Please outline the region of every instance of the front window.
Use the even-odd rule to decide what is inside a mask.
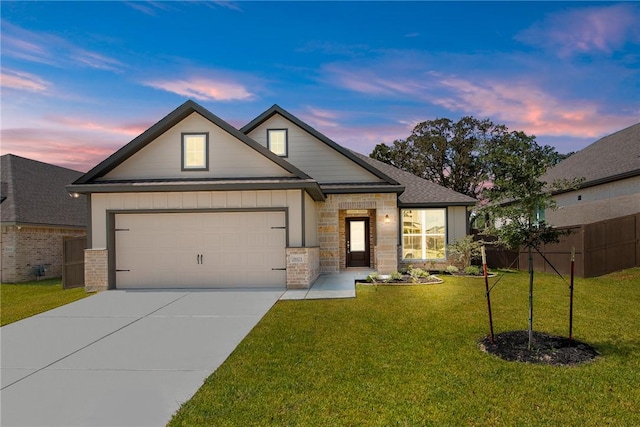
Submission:
[[[406,260],[441,260],[445,259],[446,228],[446,209],[406,209],[402,211],[403,224],[402,233],[402,257]]]
[[[287,157],[287,129],[269,129],[267,132],[268,145],[268,149],[275,154],[281,157]]]
[[[182,133],[182,170],[208,170],[208,133]]]

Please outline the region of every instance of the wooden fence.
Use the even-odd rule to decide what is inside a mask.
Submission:
[[[640,213],[584,225],[559,228],[563,230],[572,230],[570,235],[562,237],[559,243],[543,245],[540,251],[555,268],[563,275],[570,273],[571,248],[575,248],[575,274],[579,277],[595,277],[628,268],[640,266]],[[487,247],[487,263],[490,268],[505,268],[510,266],[515,269],[528,269],[528,254],[526,250],[512,251],[491,247]],[[553,272],[553,268],[547,264],[541,255],[534,250],[534,270],[540,272]],[[492,240],[486,236],[478,236],[486,240]]]
[[[76,238],[65,238],[63,244],[63,273],[62,280],[64,289],[80,287],[84,286],[84,251],[87,246],[87,236]]]

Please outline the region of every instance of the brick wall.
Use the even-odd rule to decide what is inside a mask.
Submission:
[[[94,292],[106,290],[108,289],[108,249],[85,249],[85,290],[88,292]]]
[[[320,247],[320,269],[322,273],[333,273],[345,268],[345,260],[346,249],[344,233],[344,220],[348,215],[346,211],[351,210],[366,210],[367,214],[359,216],[370,216],[370,231],[373,243],[371,247],[372,255],[372,268],[383,274],[389,273],[398,269],[397,260],[398,260],[397,249],[398,242],[397,231],[398,224],[397,195],[393,193],[377,194],[347,194],[329,195],[324,202],[317,202],[318,222],[318,239]],[[388,214],[390,222],[386,223],[385,218]]]
[[[61,277],[63,266],[63,242],[66,237],[79,237],[87,235],[85,230],[48,227],[14,226],[3,226],[1,232],[1,282],[6,283],[16,283],[35,280],[39,278],[34,272],[34,268],[39,265],[45,265],[45,274],[39,279]]]
[[[310,287],[320,274],[320,247],[303,247],[301,248],[286,248],[287,282],[286,284],[288,289],[305,289]]]

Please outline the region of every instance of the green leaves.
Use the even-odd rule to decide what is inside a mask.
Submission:
[[[392,146],[381,144],[377,145],[370,156],[377,159],[461,193],[476,198],[480,195],[483,186],[489,175],[489,171],[482,156],[485,146],[499,144],[500,139],[508,132],[504,125],[496,125],[487,119],[481,120],[468,116],[456,122],[443,118],[417,123],[408,139],[394,141]]]

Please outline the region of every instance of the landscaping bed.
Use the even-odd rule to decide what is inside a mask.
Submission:
[[[384,285],[409,285],[432,284],[436,284],[443,283],[443,280],[436,276],[429,273],[429,272],[419,268],[408,267],[410,268],[404,272],[394,272],[387,275],[383,275],[376,273],[369,274],[363,284]]]
[[[551,365],[576,365],[589,362],[599,356],[595,348],[585,343],[564,337],[534,331],[531,349],[528,348],[528,330],[518,330],[496,334],[493,343],[488,335],[479,342],[480,349],[508,361],[512,361]]]

